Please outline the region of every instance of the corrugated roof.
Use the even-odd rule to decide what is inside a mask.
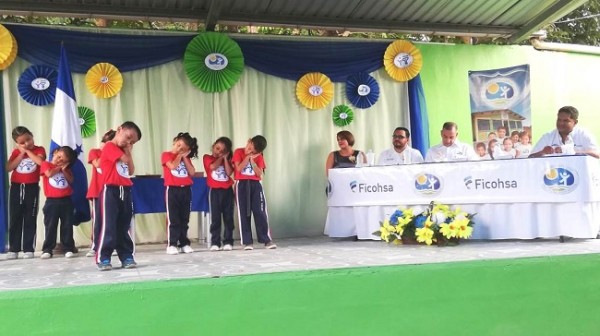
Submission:
[[[304,28],[339,29],[357,31],[416,33],[446,35],[507,37],[513,42],[518,42],[529,37],[531,33],[561,18],[586,2],[586,0],[361,0],[156,0],[1,0],[0,5],[0,14],[50,16],[67,16],[118,19],[133,19],[179,21],[192,21],[205,24],[209,29],[217,24],[260,26],[290,26]]]

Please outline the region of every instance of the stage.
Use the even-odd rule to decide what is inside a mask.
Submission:
[[[50,260],[34,259],[5,260],[5,255],[0,255],[0,333],[9,335],[60,334],[100,335],[116,331],[125,333],[151,335],[177,330],[183,335],[213,332],[227,333],[242,329],[246,335],[338,335],[404,334],[408,327],[410,335],[489,335],[574,334],[591,335],[600,325],[596,318],[600,289],[597,279],[600,274],[600,239],[543,240],[465,241],[454,247],[412,245],[400,246],[374,241],[354,241],[319,237],[276,240],[279,249],[269,251],[256,244],[254,251],[243,251],[238,244],[232,252],[210,252],[196,243],[194,254],[166,255],[163,245],[140,245],[136,250],[137,269],[121,269],[118,260],[113,259],[113,271],[99,272],[83,248],[77,258],[67,259],[57,255]],[[437,321],[441,329],[432,328],[428,321]]]

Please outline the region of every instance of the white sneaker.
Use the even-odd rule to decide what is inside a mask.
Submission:
[[[96,252],[92,249],[91,249],[86,253],[86,257],[94,257],[96,256]]]
[[[277,245],[271,241],[267,243],[266,242],[265,247],[267,249],[276,249],[277,247]]]
[[[253,250],[253,246],[251,245],[244,245],[244,250]]]
[[[34,253],[32,252],[24,252],[23,255],[23,259],[30,259],[34,258]]]
[[[16,259],[18,258],[18,252],[7,252],[7,256],[6,258],[7,260]]]
[[[221,249],[220,247],[216,245],[212,245],[209,250],[213,252],[216,251],[220,251]]]
[[[114,250],[111,255],[114,256],[118,256],[118,254],[116,250]]]
[[[182,252],[188,254],[188,253],[192,253],[194,252],[193,248],[190,247],[192,246],[187,245],[182,247]]]
[[[179,252],[176,246],[169,246],[168,248],[167,246],[166,253],[169,255],[175,255],[179,254]]]
[[[42,259],[48,259],[52,258],[52,255],[50,253],[46,252],[45,252],[39,257]]]
[[[232,251],[233,249],[232,245],[228,244],[225,244],[223,247],[223,251]]]
[[[65,253],[65,258],[71,258],[75,257],[75,253],[74,253],[70,251],[69,251]]]

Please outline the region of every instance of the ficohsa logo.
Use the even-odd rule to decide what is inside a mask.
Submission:
[[[357,185],[358,185],[357,181],[351,181],[350,184],[350,189],[353,191],[351,192],[356,192]]]
[[[376,183],[369,183],[359,182],[355,180],[351,181],[349,185],[352,192],[357,193],[386,193],[393,192],[393,185],[389,184],[382,184],[378,182]]]
[[[432,195],[438,193],[441,189],[441,181],[436,175],[423,173],[416,176],[415,181],[415,190],[419,193],[425,195]]]
[[[557,193],[567,193],[575,189],[577,182],[576,174],[570,170],[562,167],[553,167],[546,170],[543,179],[544,185],[546,189],[552,192]]]

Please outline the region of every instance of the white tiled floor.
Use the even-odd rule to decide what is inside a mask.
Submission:
[[[164,245],[151,245],[137,246],[136,259],[139,265],[136,269],[121,269],[117,258],[113,256],[113,271],[101,272],[96,269],[93,259],[84,257],[86,251],[82,250],[78,257],[70,259],[59,256],[46,260],[39,259],[39,253],[32,259],[5,260],[6,255],[0,255],[0,291],[60,287],[186,278],[233,276],[260,273],[390,265],[433,263],[471,260],[600,253],[600,239],[575,239],[562,243],[556,240],[504,241],[463,241],[459,246],[445,247],[414,245],[401,246],[374,241],[360,241],[336,240],[325,237],[277,240],[278,250],[268,250],[256,245],[254,251],[242,251],[238,245],[232,252],[209,252],[205,248],[194,245],[196,252],[192,254],[166,255]]]

